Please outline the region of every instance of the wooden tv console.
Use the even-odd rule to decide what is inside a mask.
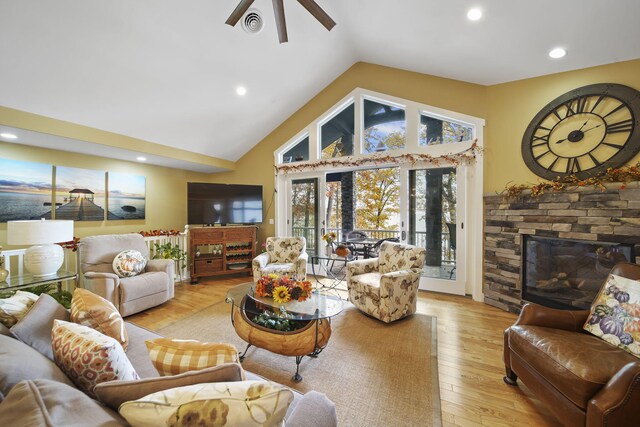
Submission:
[[[189,251],[191,283],[197,283],[199,277],[246,272],[251,274],[252,270],[251,263],[256,254],[256,241],[257,226],[221,226],[219,227],[211,227],[191,228],[189,232]]]

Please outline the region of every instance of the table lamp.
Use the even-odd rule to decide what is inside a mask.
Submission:
[[[53,243],[69,241],[73,239],[73,220],[45,220],[7,221],[7,242],[11,245],[34,245],[27,249],[24,256],[24,267],[35,276],[46,276],[55,274],[64,262],[64,253],[62,247]]]

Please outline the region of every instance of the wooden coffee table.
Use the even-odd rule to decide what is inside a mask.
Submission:
[[[226,301],[232,304],[231,321],[239,337],[248,343],[247,347],[240,357],[241,362],[252,345],[285,356],[296,356],[296,371],[292,379],[296,382],[302,381],[302,377],[299,373],[299,366],[304,356],[316,357],[326,346],[331,335],[331,318],[341,312],[343,308],[343,302],[339,296],[318,290],[315,290],[310,298],[303,302],[295,301],[283,304],[276,304],[272,298],[256,297],[253,291],[254,283],[250,282],[232,288],[227,292]],[[298,321],[302,326],[298,329],[288,332],[280,331],[264,327],[253,322],[254,317],[262,315],[268,318],[279,319],[285,318],[291,320]]]

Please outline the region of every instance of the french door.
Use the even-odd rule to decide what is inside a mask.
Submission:
[[[307,243],[307,250],[310,256],[323,253],[324,243],[321,238],[324,233],[335,231],[339,240],[344,240],[346,231],[356,229],[364,231],[370,239],[397,238],[402,242],[424,247],[428,253],[420,282],[420,289],[464,295],[466,277],[465,248],[465,167],[427,168],[392,167],[388,168],[354,170],[326,173],[322,172],[311,173],[294,178],[287,178],[287,188],[285,204],[287,211],[286,235],[305,236]]]
[[[412,169],[408,171],[408,243],[426,248],[426,260],[420,283],[420,289],[464,295],[466,278],[465,247],[465,203],[466,195],[464,181],[465,168],[444,168]]]

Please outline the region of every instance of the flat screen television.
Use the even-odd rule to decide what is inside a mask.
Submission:
[[[188,224],[255,224],[262,223],[263,213],[263,189],[261,185],[245,185],[210,183],[193,183],[188,183]]]

